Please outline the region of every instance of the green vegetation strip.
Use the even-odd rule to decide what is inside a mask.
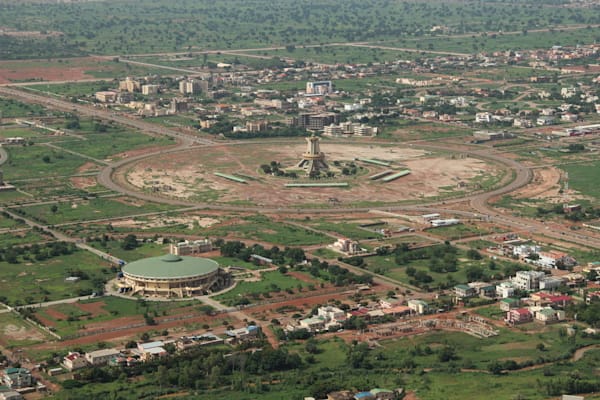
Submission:
[[[349,183],[343,182],[339,183],[290,183],[283,185],[286,187],[347,187]]]
[[[214,175],[230,180],[234,181],[238,183],[246,183],[246,180],[240,178],[232,175],[215,172]]]
[[[386,177],[381,180],[381,181],[386,183],[397,179],[404,176],[408,175],[412,171],[408,170],[402,170],[402,171]]]
[[[358,159],[358,161],[359,161],[371,164],[389,167],[391,164],[392,163],[373,159],[372,159]]]

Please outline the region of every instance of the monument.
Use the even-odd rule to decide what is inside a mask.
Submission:
[[[306,138],[307,144],[307,151],[302,154],[302,159],[297,166],[306,170],[308,175],[311,175],[317,173],[321,170],[327,170],[328,166],[325,162],[325,155],[322,151],[321,153],[319,145],[320,138],[314,135]]]

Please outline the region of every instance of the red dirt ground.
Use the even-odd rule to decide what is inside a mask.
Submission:
[[[34,67],[25,67],[17,69],[5,69],[0,61],[0,84],[4,84],[16,81],[22,81],[30,79],[34,79],[48,81],[57,81],[78,80],[89,79],[90,76],[85,75],[86,68],[78,67],[69,67],[65,68],[51,67],[38,68]]]
[[[102,307],[106,306],[104,302],[95,302],[91,303],[75,303],[74,305],[83,311],[86,312],[90,313],[92,317],[94,317],[107,314],[106,309],[105,311]]]
[[[63,320],[67,319],[68,316],[62,313],[55,309],[50,308],[46,308],[45,311],[47,315],[56,320],[60,320],[59,319]]]
[[[312,278],[301,272],[295,271],[289,271],[287,274],[303,282],[311,284],[316,284],[320,282]]]

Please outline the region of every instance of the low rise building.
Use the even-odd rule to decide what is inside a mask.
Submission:
[[[12,389],[19,389],[23,388],[30,387],[35,383],[35,380],[31,374],[30,370],[25,368],[19,368],[12,367],[2,370],[2,380],[5,386]]]
[[[193,241],[184,240],[183,242],[179,242],[175,244],[171,243],[170,246],[170,254],[172,254],[180,256],[184,256],[196,254],[200,254],[206,252],[213,251],[212,242],[208,239],[202,239]]]
[[[533,314],[526,308],[516,308],[508,311],[506,317],[505,322],[510,325],[515,325],[529,322],[533,321]]]
[[[410,309],[416,314],[422,315],[427,313],[429,308],[429,307],[428,303],[422,300],[416,299],[410,299],[412,300],[408,300],[407,304]]]
[[[62,365],[68,370],[71,371],[87,367],[88,363],[83,355],[78,352],[69,352],[63,359]]]
[[[85,358],[91,366],[105,365],[113,358],[119,356],[120,352],[113,348],[108,349],[103,349],[90,352],[85,354]]]

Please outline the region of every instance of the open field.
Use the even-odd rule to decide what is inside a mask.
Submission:
[[[21,347],[44,342],[51,338],[47,334],[22,318],[21,317],[9,312],[0,314],[0,345],[10,348]]]
[[[43,261],[21,260],[17,263],[0,262],[0,292],[10,304],[28,304],[71,297],[76,297],[86,293],[90,294],[102,285],[102,281],[113,274],[108,270],[109,264],[104,262],[97,256],[83,251],[77,251],[72,254],[53,257]],[[66,278],[74,274],[79,274],[77,270],[86,275],[85,279],[81,279],[76,282],[65,282]]]
[[[301,289],[306,290],[310,284],[302,280],[296,278],[289,274],[282,274],[278,271],[267,272],[262,273],[260,281],[252,282],[238,282],[235,288],[223,294],[216,296],[215,299],[228,305],[236,304],[242,299],[246,299],[252,302],[252,299],[259,300],[261,296],[265,298],[287,296],[292,293],[296,292]]]
[[[19,209],[25,215],[48,224],[54,224],[77,221],[82,221],[117,217],[169,210],[174,208],[168,205],[152,203],[126,197],[110,198],[94,198],[89,200],[60,202],[56,204],[56,211],[49,205],[36,205],[24,207]]]
[[[71,336],[79,332],[98,330],[110,326],[123,326],[143,322],[145,314],[158,318],[180,314],[199,312],[196,308],[200,303],[192,300],[185,302],[156,302],[133,299],[125,299],[117,297],[103,297],[97,299],[82,301],[75,303],[57,305],[36,310],[36,317],[43,322],[45,326],[51,327],[58,334],[62,336]]]
[[[0,61],[0,84],[16,82],[67,81],[87,80],[95,78],[112,78],[121,76],[138,75],[161,72],[160,70],[111,61],[104,58],[87,57],[83,58],[53,58],[22,61]],[[72,94],[68,91],[54,91],[51,87],[44,85],[34,85],[33,89],[68,95]]]

